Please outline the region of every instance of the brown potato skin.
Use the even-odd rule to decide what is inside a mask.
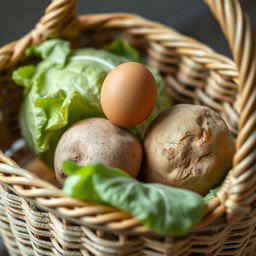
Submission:
[[[235,145],[230,132],[222,118],[214,111],[207,107],[197,105],[179,104],[160,113],[156,119],[151,124],[146,133],[144,140],[143,178],[148,182],[157,182],[187,189],[197,192],[203,195],[207,194],[211,188],[216,187],[220,182],[232,165],[232,161],[235,150]]]
[[[142,147],[137,138],[124,129],[114,125],[109,120],[102,118],[90,118],[81,121],[75,124],[64,133],[59,142],[56,149],[54,163],[56,177],[61,187],[66,177],[62,169],[62,163],[66,160],[70,160],[75,162],[80,165],[86,165],[92,162],[100,162],[110,167],[119,168],[129,173],[132,177],[136,177],[141,167],[142,151]]]

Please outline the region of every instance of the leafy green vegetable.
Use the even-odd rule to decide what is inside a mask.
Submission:
[[[70,45],[67,41],[56,39],[58,40],[49,40],[44,43],[39,45],[40,46],[32,46],[26,50],[26,54],[29,55],[33,55],[43,58],[41,59],[46,59],[51,62],[55,64],[59,64],[61,68],[62,67],[63,67],[67,61],[69,56],[71,53]]]
[[[218,187],[213,189],[209,191],[209,193],[205,196],[204,197],[204,201],[207,202],[213,199],[217,196],[218,191],[220,190],[221,186]]]
[[[33,65],[26,65],[28,66],[24,66],[15,71],[14,71],[12,79],[13,78],[17,84],[22,85],[29,88],[32,84],[32,78],[35,72],[35,66]]]
[[[137,62],[142,63],[142,60],[137,50],[136,50],[132,47],[125,41],[120,39],[116,39],[109,45],[103,48],[103,49],[107,51],[118,55],[124,57],[126,57],[133,61]]]
[[[165,235],[185,235],[193,225],[199,223],[204,213],[204,202],[202,197],[198,194],[190,191],[159,184],[149,184],[143,183],[131,177],[126,173],[119,169],[109,168],[99,163],[92,163],[86,166],[79,166],[72,162],[63,162],[63,170],[69,175],[65,181],[64,186],[64,192],[71,197],[93,201],[99,203],[113,206],[131,214],[136,217],[139,221],[153,231]]]
[[[124,41],[119,40],[113,43],[104,50],[98,50],[91,48],[87,48],[76,50],[71,50],[69,42],[59,39],[53,39],[44,42],[38,46],[32,46],[25,51],[28,55],[32,54],[41,57],[42,61],[36,65],[29,65],[18,68],[13,74],[13,78],[16,83],[25,87],[24,96],[24,100],[20,114],[20,121],[22,134],[31,148],[51,167],[53,163],[52,159],[58,140],[68,127],[82,119],[92,117],[104,117],[100,102],[100,90],[103,82],[108,73],[116,66],[122,63],[130,61],[139,61],[138,53]],[[170,106],[172,102],[166,92],[162,78],[156,70],[151,70],[158,84],[158,101],[150,117],[140,125],[131,130],[136,134],[142,137],[151,120],[162,110]],[[124,57],[115,54],[112,52],[121,53]]]

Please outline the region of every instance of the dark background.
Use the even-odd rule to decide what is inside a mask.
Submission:
[[[205,43],[213,48],[218,52],[230,55],[225,39],[222,35],[217,23],[214,19],[205,3],[201,0],[124,0],[87,0],[80,0],[78,6],[78,14],[97,13],[120,12],[128,12],[138,14],[155,21],[165,24],[174,28],[184,34],[195,38]],[[33,28],[34,25],[43,14],[45,7],[49,4],[50,0],[0,0],[0,47],[10,42],[18,39]],[[256,4],[255,0],[243,0],[242,3],[244,7],[249,14],[255,27],[256,27]],[[0,256],[8,255],[3,247],[0,238]]]

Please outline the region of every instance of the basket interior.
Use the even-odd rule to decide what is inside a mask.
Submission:
[[[221,114],[227,123],[231,131],[236,135],[237,131],[238,112],[235,105],[237,94],[236,76],[230,72],[224,72],[220,69],[216,67],[202,64],[187,51],[181,52],[179,45],[175,47],[175,42],[166,43],[166,40],[149,40],[142,28],[126,30],[126,28],[104,27],[97,26],[96,28],[86,29],[82,32],[78,38],[71,40],[72,47],[77,48],[91,46],[96,48],[100,48],[109,43],[116,38],[123,38],[140,51],[147,64],[158,69],[162,74],[164,78],[169,92],[176,103],[188,103],[204,105],[208,106]],[[20,141],[21,137],[18,122],[18,115],[22,100],[22,88],[13,82],[11,76],[13,71],[18,67],[35,60],[26,58],[21,61],[11,68],[0,72],[0,141],[1,149],[3,150],[22,166],[34,157],[25,144]],[[223,63],[223,66],[232,64],[229,63]]]

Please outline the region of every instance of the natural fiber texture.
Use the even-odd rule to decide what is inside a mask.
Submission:
[[[250,23],[248,19],[242,11],[238,3],[234,1],[227,1],[222,4],[217,1],[208,1],[214,14],[220,22],[222,29],[227,36],[231,48],[234,56],[235,63],[237,64],[239,71],[239,92],[240,96],[239,105],[240,110],[239,131],[236,143],[237,145],[237,151],[233,161],[234,167],[230,175],[230,185],[228,193],[228,197],[225,203],[229,214],[237,217],[248,213],[252,210],[251,205],[256,199],[255,189],[256,175],[256,117],[256,88],[255,84],[256,80],[256,52],[255,43],[256,43]]]
[[[20,166],[24,166],[31,158],[31,152],[25,147],[20,148],[16,145],[11,146],[20,136],[17,121],[17,116],[22,98],[22,90],[11,81],[12,70],[23,63],[31,61],[24,57],[24,51],[28,46],[39,43],[51,37],[63,37],[70,40],[75,47],[89,46],[100,47],[118,36],[125,38],[147,56],[147,62],[162,72],[171,95],[178,102],[196,103],[206,105],[220,112],[237,138],[237,150],[234,160],[234,165],[217,197],[208,203],[203,221],[198,226],[193,228],[188,236],[181,238],[157,236],[151,233],[133,217],[116,209],[66,197],[64,193],[53,185],[20,168],[0,151],[0,208],[0,229],[7,247],[11,255],[135,255],[167,255],[184,256],[194,253],[203,253],[207,255],[254,255],[256,216],[255,203],[256,163],[256,115],[255,58],[254,39],[249,21],[243,13],[238,2],[234,0],[206,0],[220,24],[230,44],[236,65],[229,59],[216,53],[212,49],[165,26],[144,19],[138,16],[124,13],[87,15],[77,18],[75,11],[76,0],[54,0],[47,9],[45,15],[31,32],[18,41],[10,44],[0,49],[0,141],[1,149],[6,151]]]

